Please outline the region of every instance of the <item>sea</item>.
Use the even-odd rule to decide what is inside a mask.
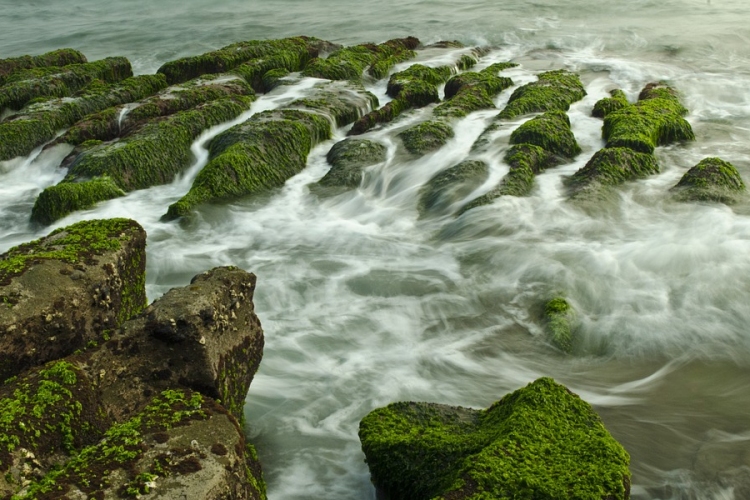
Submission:
[[[482,409],[541,376],[553,377],[592,404],[609,430],[631,455],[633,500],[744,500],[750,498],[750,196],[734,205],[676,202],[668,189],[703,158],[716,156],[732,163],[750,183],[750,2],[743,0],[386,0],[363,2],[348,0],[116,0],[0,0],[0,57],[36,54],[68,46],[83,51],[90,60],[119,55],[128,56],[137,74],[153,73],[166,61],[210,51],[237,41],[308,35],[347,45],[415,35],[425,44],[449,39],[492,48],[476,68],[506,60],[520,65],[505,72],[516,84],[496,97],[497,110],[476,111],[455,124],[455,137],[439,150],[416,160],[401,153],[395,134],[407,124],[428,118],[431,108],[416,110],[366,136],[388,146],[387,161],[369,168],[360,188],[323,198],[309,188],[329,170],[325,153],[348,132],[344,127],[311,152],[306,168],[278,190],[225,203],[202,206],[190,220],[160,222],[167,207],[186,193],[207,158],[206,142],[235,122],[210,129],[193,144],[194,163],[171,184],[134,192],[69,216],[50,227],[32,227],[28,217],[38,192],[65,177],[58,165],[69,150],[59,146],[0,164],[0,252],[82,219],[132,217],[147,230],[147,293],[151,301],[214,266],[235,265],[258,275],[255,306],[266,335],[263,361],[246,398],[246,436],[257,446],[271,500],[376,499],[357,434],[360,420],[370,411],[396,401],[427,401]],[[516,88],[551,68],[577,71],[589,94],[568,111],[573,130],[584,152],[574,161],[539,174],[529,197],[501,197],[491,204],[457,216],[420,217],[416,208],[420,189],[433,175],[471,156],[470,147]],[[663,80],[679,91],[698,140],[656,149],[661,173],[620,186],[595,204],[578,204],[569,200],[563,182],[603,146],[600,120],[590,116],[594,103],[618,87],[633,101],[645,84]],[[577,311],[578,325],[572,353],[565,354],[549,343],[542,324],[543,301],[562,293]],[[311,81],[304,79],[260,97],[240,120],[309,93]],[[490,163],[491,177],[478,191],[488,191],[508,170],[500,146],[481,157]],[[366,85],[385,104],[385,79]],[[423,54],[418,61],[432,66],[443,63]],[[507,122],[508,134],[528,116]]]

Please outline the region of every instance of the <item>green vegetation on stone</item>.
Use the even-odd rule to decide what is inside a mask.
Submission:
[[[36,56],[26,55],[18,57],[5,59],[0,59],[0,85],[3,85],[10,76],[17,72],[28,69],[47,67],[58,67],[89,62],[81,52],[68,48],[64,48]]]
[[[677,199],[681,201],[711,201],[729,204],[736,203],[741,196],[746,192],[746,187],[737,169],[730,163],[715,157],[711,157],[702,160],[688,171],[672,189]]]
[[[359,435],[374,484],[391,500],[474,500],[496,498],[548,500],[569,499],[573,500],[628,499],[630,486],[629,456],[619,443],[610,435],[590,405],[550,378],[541,378],[521,389],[509,394],[486,410],[478,410],[425,403],[395,403],[370,413],[360,423]]]
[[[628,148],[620,147],[616,148],[607,148],[600,150],[588,161],[586,165],[569,178],[567,183],[574,194],[601,186],[615,186],[631,180],[641,179],[659,172],[659,167],[656,159],[653,155],[636,151]]]
[[[326,158],[331,168],[318,183],[323,186],[332,186],[354,188],[358,187],[362,180],[362,170],[368,166],[386,161],[387,148],[382,144],[366,140],[346,139],[335,144],[328,153]]]
[[[445,101],[436,107],[434,115],[444,117],[464,117],[475,110],[494,108],[493,97],[500,92],[512,86],[513,82],[510,78],[497,76],[498,72],[517,65],[513,63],[496,63],[479,72],[468,72],[457,75],[448,80],[445,87]]]
[[[586,92],[577,74],[564,70],[556,70],[538,74],[538,81],[521,86],[513,92],[506,107],[498,115],[497,119],[511,119],[525,114],[555,110],[567,111],[571,104],[585,97]]]
[[[489,167],[486,162],[475,160],[466,160],[439,173],[430,179],[420,190],[417,208],[421,217],[431,213],[442,213],[455,203],[462,200],[485,182],[489,176]]]
[[[292,109],[310,110],[328,116],[335,127],[341,127],[351,123],[370,110],[378,106],[378,100],[376,96],[369,92],[359,83],[346,81],[333,81],[317,85],[307,97],[293,101],[285,107]]]
[[[42,191],[35,202],[31,215],[31,221],[45,225],[48,225],[75,211],[93,207],[98,202],[123,196],[127,194],[108,177],[98,177],[87,181],[77,182],[70,182],[64,181],[54,186],[49,187]]]
[[[545,330],[551,342],[561,350],[567,353],[571,352],[573,340],[573,328],[576,316],[575,312],[566,299],[561,297],[556,297],[545,303],[544,316]]]
[[[581,151],[570,127],[570,122],[566,112],[558,110],[552,110],[525,122],[511,133],[510,144],[518,145],[526,143],[538,146],[553,154],[571,159],[578,155]]]
[[[405,148],[414,155],[421,156],[438,149],[445,145],[450,138],[454,137],[454,132],[451,126],[440,120],[431,120],[419,124],[409,128],[398,134]]]
[[[411,58],[416,54],[412,50],[419,45],[419,40],[412,37],[400,39],[394,39],[378,45],[366,44],[343,48],[331,54],[325,59],[315,59],[310,62],[302,75],[333,80],[345,80],[360,81],[365,70],[371,67],[375,67],[373,76],[383,75],[397,62]]]
[[[630,105],[623,91],[619,89],[615,89],[610,92],[611,96],[612,97],[600,99],[595,105],[592,111],[592,117],[605,118],[608,114],[621,109]]]

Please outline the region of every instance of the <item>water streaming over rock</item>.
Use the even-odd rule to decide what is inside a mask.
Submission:
[[[213,128],[193,143],[194,164],[172,184],[135,192],[57,221],[56,228],[87,218],[124,216],[137,219],[148,232],[147,289],[151,300],[211,266],[233,264],[258,274],[256,309],[266,333],[265,357],[246,400],[247,429],[264,463],[270,499],[375,499],[357,437],[358,420],[372,409],[399,400],[422,400],[482,408],[539,376],[552,376],[591,402],[632,457],[633,499],[750,499],[750,287],[750,204],[676,203],[667,192],[689,168],[706,156],[721,156],[736,165],[747,182],[750,178],[750,59],[748,48],[750,7],[738,0],[600,1],[490,2],[486,1],[357,3],[349,1],[205,2],[201,0],[107,4],[88,0],[76,3],[48,1],[5,6],[0,32],[1,57],[73,46],[94,58],[125,53],[141,73],[153,72],[163,61],[208,50],[239,40],[307,34],[347,44],[413,34],[428,42],[452,38],[495,46],[477,68],[508,59],[521,65],[505,72],[517,86],[534,80],[539,71],[564,68],[579,72],[589,95],[571,107],[569,121],[584,152],[573,162],[542,173],[528,198],[505,197],[456,217],[419,218],[416,207],[419,190],[433,175],[469,157],[487,161],[490,177],[471,197],[491,189],[509,168],[502,160],[510,133],[527,118],[508,121],[496,134],[498,141],[487,152],[471,153],[471,146],[497,111],[476,111],[455,124],[455,136],[439,151],[415,160],[404,153],[395,134],[430,115],[431,108],[417,110],[367,136],[389,148],[386,162],[369,167],[359,189],[324,198],[309,188],[329,170],[324,155],[346,130],[312,150],[306,169],[276,191],[230,203],[205,206],[190,221],[159,222],[167,207],[181,197],[207,161],[207,141],[232,124]],[[595,203],[573,203],[567,197],[563,182],[603,146],[600,120],[589,116],[595,102],[617,86],[633,101],[644,84],[664,79],[680,91],[698,141],[656,150],[662,173],[625,185]],[[59,146],[0,164],[0,251],[49,232],[27,221],[36,195],[65,176],[57,166],[71,148]],[[564,355],[548,344],[541,328],[543,300],[561,291],[579,312],[580,330],[572,355]],[[262,96],[233,124],[306,95],[316,81],[306,78]],[[386,103],[385,80],[368,88]],[[509,88],[494,99],[500,109],[514,90]],[[424,55],[420,62],[439,66],[445,59]]]

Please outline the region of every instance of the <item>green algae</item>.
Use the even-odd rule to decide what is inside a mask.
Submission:
[[[656,159],[653,155],[636,151],[628,148],[618,147],[599,150],[586,164],[565,182],[573,195],[603,186],[615,186],[631,180],[641,179],[659,172],[659,167]]]
[[[126,193],[108,177],[98,177],[87,181],[79,182],[62,182],[58,185],[49,187],[42,191],[35,202],[31,215],[31,220],[39,224],[48,225],[75,211],[93,207],[96,203],[125,195]]]
[[[0,110],[6,108],[19,109],[33,99],[41,97],[63,97],[70,96],[89,85],[95,80],[99,80],[109,83],[115,83],[134,75],[129,61],[123,57],[112,57],[90,63],[74,64],[62,67],[46,67],[23,70],[8,77],[4,86],[0,87]]]
[[[545,500],[573,499],[578,500],[626,500],[629,496],[630,479],[628,454],[607,431],[590,405],[550,378],[541,378],[521,389],[509,394],[486,410],[477,410],[424,403],[396,403],[369,413],[360,423],[359,435],[373,481],[380,491],[392,500],[445,500],[502,498]]]
[[[702,160],[688,171],[672,189],[676,199],[680,201],[701,201],[718,202],[728,204],[736,203],[746,191],[746,187],[737,169],[730,163],[714,156]]]
[[[327,154],[326,158],[331,168],[319,182],[321,186],[357,188],[362,180],[362,170],[371,165],[384,162],[387,156],[387,148],[382,144],[366,140],[346,139],[335,144]]]
[[[564,297],[555,297],[546,303],[544,309],[544,317],[545,331],[551,342],[563,352],[570,353],[572,349],[574,324],[576,317],[575,311]]]
[[[0,85],[4,85],[8,78],[15,73],[28,69],[48,67],[58,67],[84,63],[88,62],[85,56],[80,52],[76,50],[68,48],[60,49],[36,56],[26,55],[18,57],[5,59],[0,59]]]
[[[445,85],[445,101],[436,107],[434,112],[436,116],[452,118],[463,117],[474,111],[494,108],[493,97],[500,92],[512,86],[513,82],[510,78],[497,76],[498,72],[517,65],[513,63],[497,63],[479,72],[466,72],[452,77]]]
[[[272,88],[266,87],[264,81],[264,77],[269,71],[280,70],[286,73],[300,71],[306,66],[310,59],[309,51],[304,47],[300,47],[296,50],[287,50],[273,55],[269,57],[257,58],[242,64],[232,70],[232,73],[241,77],[258,92],[268,92]]]
[[[611,97],[601,99],[595,103],[595,105],[592,111],[592,117],[605,118],[608,114],[626,107],[630,105],[624,92],[619,89],[615,89],[610,92]]]
[[[409,128],[398,134],[398,135],[407,151],[416,156],[420,156],[436,150],[440,148],[446,144],[448,140],[454,137],[454,132],[451,126],[439,120],[431,120],[419,124]]]
[[[265,92],[269,92],[283,84],[283,78],[287,76],[290,72],[282,68],[276,68],[268,71],[263,75],[262,80],[262,85]]]
[[[527,143],[538,146],[553,154],[572,159],[580,153],[581,149],[576,140],[570,127],[570,122],[566,112],[558,110],[549,111],[526,122],[513,131],[510,138],[510,143],[515,145]]]
[[[484,161],[474,160],[466,160],[441,172],[433,177],[420,189],[417,208],[421,218],[428,214],[445,212],[451,205],[463,199],[484,183],[489,177],[489,166]]]
[[[586,92],[577,74],[564,70],[556,70],[538,74],[538,81],[521,86],[513,92],[506,107],[498,115],[497,119],[511,119],[525,114],[555,110],[567,111],[571,104],[585,97]]]
[[[316,85],[311,93],[307,97],[293,101],[285,107],[292,109],[299,109],[319,113],[329,117],[334,127],[340,127],[350,124],[368,111],[378,106],[378,100],[376,96],[366,90],[360,84],[347,81],[334,81]]]

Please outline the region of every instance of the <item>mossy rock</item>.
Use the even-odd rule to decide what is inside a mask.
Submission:
[[[415,126],[411,127],[400,133],[398,135],[407,151],[414,155],[421,156],[438,149],[445,145],[454,135],[454,131],[450,125],[440,120],[430,120],[432,121],[423,122]]]
[[[597,101],[592,111],[592,117],[605,118],[608,114],[626,107],[630,105],[624,92],[619,89],[615,89],[610,92],[611,97],[601,99]]]
[[[262,79],[262,83],[264,92],[269,92],[274,89],[284,84],[284,78],[291,73],[285,69],[281,68],[277,68],[268,71],[263,75]]]
[[[715,157],[704,159],[690,169],[672,189],[678,201],[710,201],[728,204],[736,203],[746,192],[746,187],[737,169],[730,163]]]
[[[507,395],[484,411],[426,403],[395,403],[370,413],[361,421],[359,434],[373,482],[381,493],[391,500],[452,500],[490,498],[513,498],[546,500],[573,499],[625,500],[630,496],[629,456],[619,443],[611,436],[589,404],[550,378],[541,378],[525,387]]]
[[[587,95],[577,74],[564,70],[556,70],[538,74],[538,81],[521,86],[513,92],[506,107],[498,115],[497,119],[511,119],[525,114],[555,110],[567,111],[572,103],[580,100]]]
[[[500,92],[512,86],[513,82],[510,78],[497,76],[498,72],[517,65],[513,63],[497,63],[479,72],[466,72],[452,77],[445,85],[445,101],[436,107],[434,112],[435,116],[452,117],[463,117],[476,110],[494,108],[493,97]]]
[[[55,99],[27,106],[21,114],[7,121],[0,123],[0,161],[11,159],[15,157],[28,155],[35,148],[54,138],[59,130],[69,127],[86,116],[120,104],[136,101],[151,95],[168,86],[163,75],[143,75],[126,79],[115,84],[107,85],[100,82],[95,82],[73,98]]]
[[[545,331],[550,341],[554,345],[564,352],[570,353],[573,345],[573,333],[575,325],[576,317],[575,311],[564,297],[555,297],[546,303],[544,309],[544,321]]]
[[[529,120],[517,128],[510,136],[510,144],[517,145],[526,143],[538,146],[553,154],[566,158],[571,159],[580,154],[581,150],[570,127],[570,122],[566,112],[558,110],[553,110]]]
[[[36,56],[26,55],[18,57],[4,59],[0,59],[0,85],[4,85],[8,78],[14,74],[23,70],[38,68],[67,66],[74,64],[80,64],[88,62],[85,56],[80,52],[76,50],[68,48],[64,48]]]
[[[64,97],[71,96],[97,79],[109,83],[114,83],[134,75],[129,61],[123,57],[112,57],[90,63],[74,64],[62,67],[38,67],[17,72],[7,77],[5,85],[0,88],[0,111],[6,108],[20,109],[27,103],[33,99],[41,97]]]
[[[331,120],[333,126],[340,127],[350,124],[379,104],[376,96],[368,91],[359,83],[347,81],[335,81],[318,84],[305,98],[296,100],[285,106],[286,108],[308,110],[323,114]]]
[[[401,59],[409,59],[415,55],[413,51],[419,44],[419,40],[413,37],[409,37],[401,39],[394,39],[378,45],[372,44],[363,44],[351,47],[345,47],[331,54],[325,59],[318,58],[310,61],[302,75],[333,80],[345,80],[360,81],[366,69],[373,68],[374,77],[379,78]]]
[[[310,60],[310,54],[306,47],[301,46],[294,50],[286,50],[267,57],[263,57],[251,60],[240,65],[233,69],[232,73],[242,77],[247,83],[251,85],[256,92],[267,92],[272,89],[264,84],[264,78],[267,73],[271,71],[297,72],[302,70]]]
[[[335,144],[327,154],[326,158],[331,168],[319,182],[321,186],[356,188],[361,184],[364,168],[379,163],[386,162],[387,148],[382,144],[368,140],[346,139]]]
[[[462,200],[485,182],[489,177],[489,166],[484,161],[474,160],[466,160],[439,173],[429,180],[420,190],[417,208],[421,217],[431,214],[439,214],[444,213],[454,204]]]
[[[127,194],[108,177],[98,177],[87,181],[77,182],[62,182],[58,185],[47,188],[38,196],[31,213],[31,220],[44,225],[48,225],[75,211],[93,207],[99,202],[123,196]]]
[[[626,147],[642,153],[652,153],[657,146],[670,144],[674,142],[696,140],[690,124],[682,117],[688,112],[681,103],[675,90],[662,84],[649,84],[641,93],[642,98],[636,104],[623,107],[606,115],[602,131],[603,138],[607,141],[606,148]]]
[[[600,150],[588,161],[586,165],[569,178],[566,183],[574,195],[584,192],[594,190],[603,186],[616,186],[628,181],[647,177],[659,173],[659,167],[656,159],[653,155],[632,150],[628,148],[621,147],[617,148],[607,148]]]

